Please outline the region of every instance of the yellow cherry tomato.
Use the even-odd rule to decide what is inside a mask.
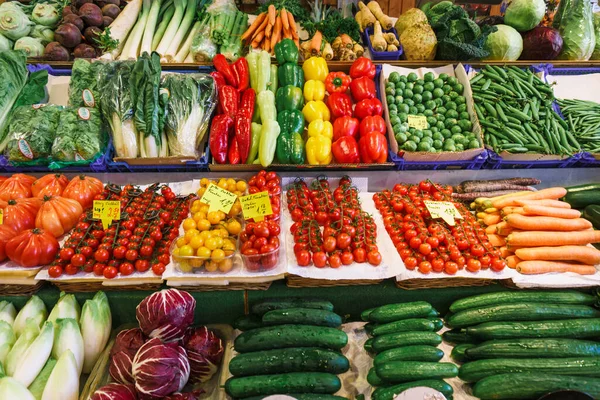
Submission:
[[[206,231],[210,229],[211,227],[211,222],[207,219],[203,219],[197,222],[197,229],[200,231]]]
[[[199,234],[199,232],[197,229],[193,229],[185,232],[184,237],[188,243],[193,237]]]
[[[194,249],[189,245],[185,245],[179,248],[179,256],[184,257],[189,257],[194,255]]]
[[[228,239],[224,239],[224,243],[223,244],[222,249],[226,251],[235,251],[236,249],[236,245],[232,240],[227,238]]]
[[[211,253],[211,250],[204,246],[201,247],[196,250],[196,256],[204,258],[206,258],[210,257]]]
[[[242,228],[240,222],[234,219],[230,219],[226,225],[226,228],[230,235],[237,235],[241,232]]]
[[[228,215],[231,217],[233,217],[237,216],[241,213],[242,209],[241,205],[239,201],[236,201],[232,206]]]
[[[205,263],[205,268],[207,272],[216,272],[218,268],[219,263],[211,260]]]
[[[209,182],[210,182],[208,178],[202,178],[200,181],[200,185],[201,187],[205,187],[208,186]]]
[[[219,260],[224,259],[225,255],[225,252],[221,249],[216,249],[211,252],[211,257],[213,260],[215,259]]]
[[[219,223],[222,219],[220,216],[219,212],[215,211],[213,211],[208,213],[207,218],[210,223],[210,224],[215,225]]]
[[[194,249],[196,250],[197,249],[204,245],[204,239],[201,238],[200,235],[195,235],[197,236],[192,237],[189,243],[189,246]]]
[[[212,237],[212,233],[209,231],[201,231],[199,234],[200,238],[201,237],[205,242],[207,238]]]
[[[196,227],[196,223],[193,218],[186,218],[183,222],[183,229],[186,231],[197,228]]]
[[[216,248],[222,248],[224,243],[224,239],[222,237],[218,236],[214,237],[214,238],[217,244]]]
[[[217,211],[217,212],[219,216],[220,220],[224,220],[227,216],[227,214],[220,210]]]
[[[197,225],[200,220],[206,219],[206,215],[205,213],[198,210],[199,211],[194,212],[192,218],[196,223]]]
[[[188,242],[185,237],[179,237],[176,242],[176,245],[178,248],[183,246],[187,244]]]
[[[201,187],[197,190],[196,195],[197,193],[198,197],[202,198],[202,197],[204,194],[206,190],[206,187]]]
[[[245,181],[241,180],[236,183],[236,189],[241,192],[243,193],[244,192],[247,190],[247,184]]]
[[[190,272],[192,271],[192,267],[190,263],[187,262],[187,260],[181,260],[178,265],[180,271],[186,273]]]
[[[219,263],[218,269],[222,272],[228,272],[232,269],[233,265],[233,262],[231,258],[227,259],[225,259],[220,262]]]
[[[177,257],[179,256],[179,248],[175,248],[172,253],[172,256]]]
[[[203,266],[204,262],[204,260],[200,259],[188,259],[189,263],[192,268],[200,268]]]
[[[224,228],[222,227],[218,227],[220,228],[217,228],[212,231],[213,235],[213,236],[223,238],[228,237],[229,235],[228,231]]]
[[[216,249],[219,247],[218,244],[217,239],[221,239],[216,237],[211,237],[207,239],[206,239],[204,243],[205,247],[207,247],[211,251]]]
[[[228,179],[227,180],[227,187],[229,191],[231,191],[235,190],[237,183],[235,179],[231,178],[230,178]]]
[[[199,211],[203,212],[207,214],[209,211],[209,206],[205,204],[203,205],[202,205]]]
[[[223,178],[221,178],[218,183],[217,186],[224,189],[227,189],[227,179]]]

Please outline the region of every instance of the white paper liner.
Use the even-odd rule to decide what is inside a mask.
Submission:
[[[557,83],[552,87],[556,98],[563,99],[573,99],[593,101],[600,103],[600,73],[595,74],[573,75],[547,75],[547,82],[551,83]]]
[[[517,276],[523,276],[511,268],[505,267],[502,271],[496,272],[490,269],[483,270],[483,269],[475,273],[467,271],[466,268],[458,271],[455,275],[450,275],[443,272],[438,273],[436,272],[432,272],[428,274],[424,274],[418,271],[418,269],[412,270],[404,269],[396,278],[397,281],[402,281],[412,279],[437,279],[442,278],[447,279],[460,278],[483,279],[489,279],[500,280],[513,278]]]
[[[581,275],[570,272],[566,273],[551,273],[536,275],[524,275],[517,273],[512,279],[513,283],[520,288],[580,288],[600,286],[600,273],[598,272],[593,275]]]

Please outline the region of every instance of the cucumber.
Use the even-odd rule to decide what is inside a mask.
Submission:
[[[410,318],[420,318],[432,316],[436,316],[437,314],[433,314],[434,309],[429,303],[422,301],[418,301],[415,302],[385,305],[377,308],[368,315],[368,320],[373,322],[382,323],[387,323]]]
[[[582,217],[591,222],[595,229],[600,229],[600,205],[598,204],[593,204],[586,207],[585,208],[583,212]]]
[[[372,332],[373,336],[377,336],[399,332],[414,331],[435,331],[435,324],[431,320],[423,318],[414,318],[410,319],[407,319],[380,325],[374,328]]]
[[[369,321],[369,315],[377,308],[369,308],[371,309],[364,310],[361,314],[361,320],[367,322]]]
[[[600,311],[586,305],[575,305],[532,303],[517,303],[513,304],[505,304],[461,311],[448,317],[446,321],[451,328],[460,328],[475,325],[486,322],[517,321],[525,321],[548,320],[579,318],[587,318],[600,317]]]
[[[375,367],[377,375],[386,382],[399,383],[425,379],[439,379],[456,377],[458,374],[458,367],[452,363],[427,362],[411,361],[392,361]]]
[[[577,390],[588,394],[594,398],[600,398],[600,379],[596,378],[579,377],[573,376],[555,375],[540,373],[522,372],[524,373],[517,373],[503,374],[487,377],[476,383],[473,389],[473,395],[483,400],[494,399],[502,400],[511,399],[537,399],[548,393],[560,390]]]
[[[330,311],[333,311],[334,307],[331,302],[319,299],[301,298],[286,298],[284,299],[271,299],[262,301],[253,305],[251,309],[254,314],[261,316],[270,311],[279,309],[298,308],[298,307],[303,308],[318,309]]]
[[[466,329],[454,329],[445,332],[441,335],[444,341],[452,344],[473,343],[477,341],[473,337],[468,335]]]
[[[452,348],[451,355],[450,355],[452,359],[458,362],[465,362],[469,358],[466,351],[477,346],[476,345],[471,343],[464,343],[458,345]]]
[[[600,337],[600,318],[587,318],[583,319],[578,319],[547,321],[503,322],[493,322],[485,323],[467,328],[467,334],[481,340],[523,338],[581,338],[595,338]]]
[[[364,345],[364,348],[367,352],[372,353],[373,351],[373,347],[372,347],[374,339],[372,338],[368,338],[370,339],[367,339]]]
[[[374,367],[369,370],[369,371],[367,375],[367,382],[372,386],[383,386],[387,384],[378,376]]]
[[[338,396],[332,395],[321,394],[299,393],[294,393],[290,394],[286,393],[282,395],[290,396],[298,400],[347,400],[346,398]],[[241,400],[261,400],[269,396],[254,396],[248,397]]]
[[[453,392],[453,388],[449,384],[442,380],[422,380],[399,384],[388,387],[376,389],[372,395],[372,400],[393,400],[396,395],[408,389],[415,387],[429,387],[442,393],[447,398],[451,398]]]
[[[397,333],[389,334],[375,337],[372,344],[374,352],[377,353],[394,348],[413,345],[425,345],[438,346],[442,341],[441,336],[433,332],[401,332]]]
[[[600,377],[600,357],[577,357],[575,358],[526,359],[499,359],[479,360],[465,363],[459,369],[459,378],[467,382],[476,382],[489,376],[507,373],[534,372],[565,375],[574,375],[596,377]]]
[[[437,332],[443,328],[444,324],[442,319],[437,317],[430,317],[429,320],[434,323],[434,332]]]
[[[451,304],[449,309],[453,313],[469,309],[503,304],[527,302],[549,303],[560,304],[573,304],[592,305],[596,301],[594,296],[576,291],[509,291],[511,292],[489,293],[467,297],[456,301]]]
[[[233,358],[229,364],[229,368],[232,375],[237,376],[243,376],[297,372],[327,372],[335,374],[340,374],[346,372],[349,368],[349,362],[347,358],[339,353],[333,351],[316,348],[291,348],[287,349],[280,349],[240,354]]]
[[[395,361],[413,361],[436,362],[442,359],[444,355],[444,352],[436,347],[424,345],[415,345],[413,346],[408,346],[395,348],[384,351],[376,355],[374,359],[374,365],[376,366],[386,362]]]
[[[262,327],[264,327],[262,320],[259,316],[252,314],[246,315],[240,317],[235,320],[233,325],[235,329],[237,329],[241,331],[245,331]]]
[[[595,342],[576,339],[555,338],[544,338],[540,339],[527,339],[497,340],[485,342],[465,351],[468,359],[499,358],[546,358],[569,357],[591,357],[600,356],[600,342]]]
[[[262,320],[263,324],[268,325],[296,324],[333,327],[334,328],[339,327],[342,323],[342,318],[333,312],[325,310],[304,308],[292,308],[288,309],[282,309],[269,311],[263,315]]]
[[[295,347],[315,347],[338,350],[344,347],[348,341],[347,335],[342,331],[333,328],[302,325],[282,325],[278,326],[259,328],[244,332],[235,339],[234,344],[235,350],[240,353]]]
[[[255,396],[261,396],[283,393],[315,393],[332,394],[338,391],[341,387],[341,382],[337,376],[329,373],[313,372],[305,372],[301,373],[288,373],[272,375],[263,375],[247,377],[235,377],[228,379],[225,385],[225,390],[230,397],[241,398]]]
[[[372,323],[368,323],[363,326],[367,334],[372,335],[373,330],[378,326],[380,325],[378,324]]]

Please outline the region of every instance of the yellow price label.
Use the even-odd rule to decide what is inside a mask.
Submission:
[[[461,219],[463,218],[452,202],[440,201],[427,201],[427,200],[423,202],[433,218],[442,218],[448,225],[453,226],[455,225],[455,219]]]
[[[238,196],[218,186],[211,183],[207,188],[200,201],[205,204],[209,205],[209,212],[216,211],[222,211],[228,214]]]
[[[0,209],[0,225],[4,224],[3,223],[3,209]]]
[[[261,192],[245,196],[239,198],[242,208],[243,214],[245,219],[253,219],[256,221],[263,221],[265,216],[272,215],[273,213],[270,200],[269,195],[267,191]]]
[[[427,120],[425,116],[409,115],[408,116],[408,126],[416,129],[421,130],[427,129]]]
[[[120,201],[110,200],[93,200],[93,219],[100,220],[102,221],[103,229],[107,229],[114,220],[120,220],[121,216],[121,205]]]

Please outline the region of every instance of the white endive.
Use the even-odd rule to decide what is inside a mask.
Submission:
[[[49,358],[44,367],[32,383],[28,388],[28,389],[36,400],[41,400],[43,392],[45,388],[50,375],[54,368],[58,360],[51,358]]]
[[[5,377],[0,380],[0,399],[23,400],[36,400],[29,390],[15,379],[10,377]]]
[[[11,376],[26,386],[30,385],[43,368],[50,356],[53,345],[54,335],[54,327],[53,323],[47,321],[44,324],[39,334],[25,352],[17,364],[16,370]]]
[[[19,337],[25,328],[28,319],[33,319],[41,329],[42,324],[46,321],[48,315],[46,307],[42,300],[37,295],[33,295],[17,315],[14,321],[13,328],[16,336]]]
[[[75,359],[77,366],[78,375],[80,375],[83,367],[84,355],[84,343],[77,320],[70,318],[56,320],[56,327],[54,339],[54,343],[51,354],[55,359],[59,359],[65,351],[71,351]]]
[[[66,350],[58,360],[48,379],[42,395],[41,400],[77,400],[79,396],[79,375],[77,370],[77,366],[75,358],[73,354],[70,350]]]
[[[21,335],[17,339],[7,356],[4,364],[6,373],[9,377],[13,375],[22,357],[27,349],[33,342],[40,333],[40,329],[36,322],[32,319],[30,319]]]
[[[17,314],[16,310],[14,306],[11,302],[5,301],[1,301],[0,304],[0,321],[4,321],[11,325],[11,327],[14,323],[15,318]]]
[[[16,337],[10,324],[4,321],[0,321],[0,366],[3,366],[6,360],[8,354],[12,348],[16,340]]]
[[[68,294],[68,295],[63,292],[62,291],[60,297],[56,304],[51,311],[48,317],[48,321],[56,323],[56,320],[63,318],[72,318],[79,322],[80,314],[81,309],[78,302],[73,294]]]
[[[109,340],[112,327],[112,317],[108,300],[104,292],[99,292],[90,300],[86,300],[83,306],[80,322],[80,326],[84,344],[84,357],[83,372],[89,374]]]

